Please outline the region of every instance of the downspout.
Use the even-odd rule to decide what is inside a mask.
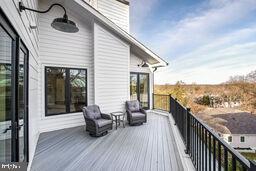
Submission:
[[[155,67],[153,71],[153,79],[152,77],[153,81],[153,86],[152,99],[152,108],[154,111],[154,91],[155,87],[154,82],[154,72],[159,68]]]

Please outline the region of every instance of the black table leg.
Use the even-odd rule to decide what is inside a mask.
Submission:
[[[117,123],[118,125],[117,120],[117,116],[115,116],[116,124],[116,130],[117,128]]]

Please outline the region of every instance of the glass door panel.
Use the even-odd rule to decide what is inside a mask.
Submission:
[[[12,96],[11,90],[12,80],[11,82],[12,74],[12,68],[11,64],[12,52],[12,40],[10,36],[6,33],[4,29],[0,26],[0,162],[10,162],[11,160],[11,136],[12,138],[11,131],[11,118],[12,110],[11,112]]]
[[[145,109],[149,109],[149,74],[145,73],[130,73],[130,100],[139,100],[141,104],[141,106]]]
[[[140,100],[139,100],[141,104],[142,107],[148,109],[149,107],[149,78],[148,74],[139,74],[139,94]]]
[[[138,98],[138,75],[136,74],[130,74],[130,100],[137,100]]]
[[[18,109],[18,120],[19,128],[18,126],[19,134],[19,162],[20,162],[24,161],[25,157],[23,156],[25,156],[24,151],[25,153],[24,146],[24,128],[25,108],[25,98],[24,94],[25,90],[25,82],[24,84],[25,78],[25,71],[24,67],[25,65],[24,63],[26,54],[21,50],[20,49],[19,67],[18,87],[18,104],[19,102]]]

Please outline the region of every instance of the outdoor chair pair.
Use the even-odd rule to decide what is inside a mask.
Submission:
[[[99,106],[95,105],[91,105],[83,108],[83,113],[86,124],[86,131],[88,131],[89,132],[91,136],[100,136],[104,135],[108,133],[109,132],[107,131],[112,129],[113,123],[111,116],[107,114],[102,113],[100,110]],[[134,100],[136,101],[128,101],[126,102],[126,106],[127,118],[129,125],[136,125],[145,123],[147,120],[147,115],[146,111],[142,108],[138,100]]]

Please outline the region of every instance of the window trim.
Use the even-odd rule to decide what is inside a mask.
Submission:
[[[234,141],[233,140],[232,136],[228,136],[228,142],[230,142]],[[229,141],[229,140],[230,140],[231,141]]]
[[[68,111],[70,111],[70,100],[69,100],[71,96],[70,86],[70,81],[69,83],[70,77],[70,72],[67,71],[74,70],[85,70],[86,74],[86,79],[85,77],[86,83],[86,88],[85,86],[86,91],[85,104],[86,107],[88,104],[88,69],[86,68],[79,68],[71,67],[53,66],[45,66],[44,69],[44,75],[45,79],[44,84],[44,91],[45,105],[44,109],[45,109],[44,115],[45,117],[49,117],[58,115],[62,115],[78,113],[82,112],[83,111],[77,112],[78,111],[71,112],[67,112]],[[48,83],[47,74],[47,68],[64,69],[65,69],[66,78],[68,78],[65,81],[65,101],[69,102],[65,104],[66,109],[66,112],[52,113],[54,114],[48,114],[47,111],[48,111],[47,106],[47,93],[48,95],[47,86],[47,81]]]
[[[240,142],[243,143],[245,142],[245,136],[240,136]],[[242,140],[243,137],[243,142]]]

